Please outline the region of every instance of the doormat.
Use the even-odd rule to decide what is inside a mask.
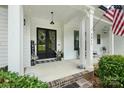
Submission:
[[[77,83],[72,83],[72,84],[62,87],[64,88],[79,88],[80,87]]]
[[[36,64],[45,63],[54,62],[58,60],[55,59],[46,59],[48,60],[44,60],[36,61]]]

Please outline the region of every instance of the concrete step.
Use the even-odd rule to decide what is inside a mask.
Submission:
[[[75,82],[81,87],[79,88],[93,88],[93,84],[85,79],[83,79],[85,78],[81,79]]]

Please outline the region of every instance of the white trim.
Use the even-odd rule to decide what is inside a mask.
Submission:
[[[44,59],[37,59],[36,61],[40,62],[41,61],[53,60],[57,59],[55,58],[48,58]]]
[[[93,16],[94,12],[91,8],[89,11],[89,14],[86,19],[87,19],[86,22],[86,26],[85,24],[86,28],[86,41],[87,39],[86,48],[87,46],[86,50],[87,48],[86,53],[86,68],[88,69],[93,68]]]
[[[92,6],[90,5],[86,5],[84,6],[94,11],[96,9]]]
[[[106,23],[110,25],[112,25],[112,23],[103,19],[100,19],[100,17],[94,16],[93,17],[94,19],[99,20]]]
[[[82,68],[86,67],[86,63],[85,56],[86,55],[85,52],[85,18],[83,18],[83,19],[80,26],[79,36],[79,40],[80,44],[79,42],[80,52],[80,68]]]
[[[109,43],[110,41],[109,46],[109,54],[113,55],[114,53],[114,35],[112,31],[111,32],[111,28],[110,27],[109,36]]]
[[[23,48],[23,6],[15,5],[17,6],[9,5],[8,8],[8,70],[13,72],[17,72],[22,75],[23,74],[24,74],[23,57],[23,51],[24,53]]]

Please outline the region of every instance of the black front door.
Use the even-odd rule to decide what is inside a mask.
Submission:
[[[52,58],[56,57],[56,52],[55,54],[56,48],[56,30],[48,29],[41,28],[37,28],[37,55],[39,59],[48,58]]]

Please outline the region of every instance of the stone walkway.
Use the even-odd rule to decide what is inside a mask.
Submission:
[[[75,82],[81,87],[79,88],[92,88],[93,86],[93,84],[85,79],[84,78]]]
[[[84,79],[81,79],[77,81],[76,82],[71,84],[64,87],[62,88],[93,88],[93,84],[88,81],[87,80],[83,78]]]

